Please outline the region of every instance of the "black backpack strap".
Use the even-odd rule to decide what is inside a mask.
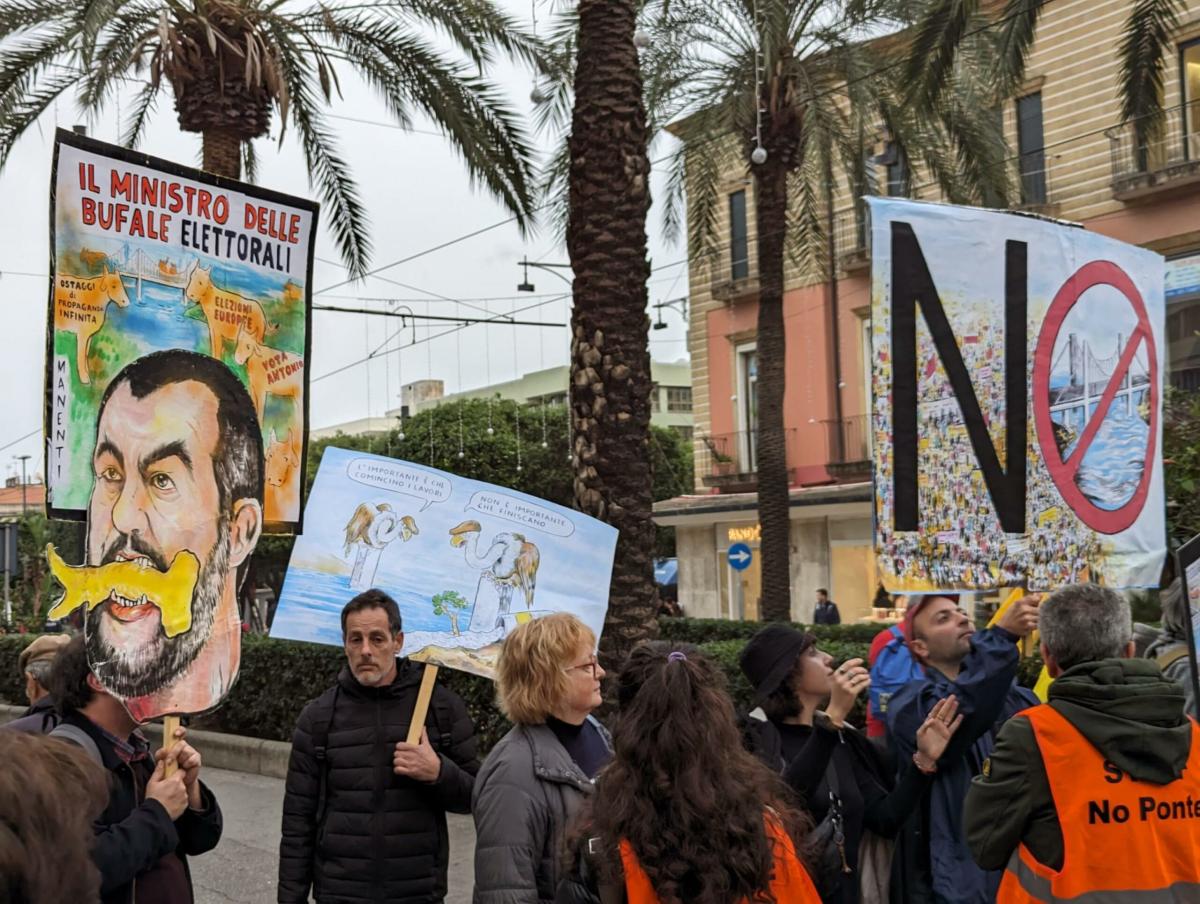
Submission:
[[[452,734],[455,718],[449,695],[444,690],[439,683],[435,682],[429,709],[433,715],[434,727],[437,737],[431,737],[431,742],[437,751],[449,754],[453,739]]]
[[[431,708],[433,712],[435,725],[439,738],[438,750],[448,754],[453,742],[452,732],[454,721],[454,714],[451,709],[449,699],[443,694],[437,694],[436,689],[434,699],[431,703]]]
[[[319,708],[315,716],[311,735],[314,749],[314,756],[318,765],[319,782],[318,803],[315,825],[319,831],[325,817],[327,808],[328,762],[328,750],[329,734],[340,693],[340,685],[335,685],[331,697],[330,704],[326,707]]]

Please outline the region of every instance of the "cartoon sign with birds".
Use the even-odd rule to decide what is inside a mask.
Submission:
[[[342,646],[340,610],[357,593],[375,586],[391,595],[401,607],[405,656],[492,677],[501,640],[518,624],[559,610],[575,613],[599,635],[604,623],[617,533],[612,527],[573,510],[510,489],[467,479],[417,464],[329,446],[325,451],[305,511],[306,531],[296,542],[271,632],[272,636]]]

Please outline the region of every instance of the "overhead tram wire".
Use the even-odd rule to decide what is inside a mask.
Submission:
[[[379,350],[383,348],[382,344],[373,354],[358,360],[346,364],[310,380],[311,385],[365,363],[378,356]],[[393,350],[398,353],[404,349],[429,342],[463,329],[468,329],[469,325],[449,328],[421,339],[416,339]],[[521,313],[570,297],[569,293],[564,293],[556,297],[543,300],[514,310],[511,314]],[[504,326],[508,321],[501,319],[494,319],[490,321]],[[449,318],[461,323],[462,318]],[[498,317],[510,315],[495,315]]]

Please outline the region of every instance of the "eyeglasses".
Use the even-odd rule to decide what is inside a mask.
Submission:
[[[578,670],[588,672],[594,680],[597,676],[597,672],[599,664],[596,656],[592,656],[588,662],[578,665],[565,668],[563,672],[572,672]]]

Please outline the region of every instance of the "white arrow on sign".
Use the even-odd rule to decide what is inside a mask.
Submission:
[[[751,554],[744,550],[739,550],[738,552],[730,555],[729,558],[739,564],[746,564],[751,558]]]

